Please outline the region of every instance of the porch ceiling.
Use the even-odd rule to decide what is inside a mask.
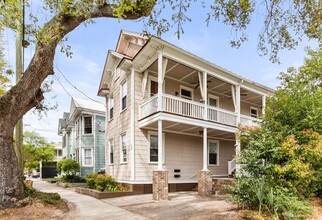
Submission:
[[[179,81],[184,85],[188,86],[195,89],[200,89],[199,85],[198,70],[196,70],[183,64],[177,62],[170,59],[168,59],[168,62],[165,75],[165,78],[175,79],[174,80]],[[232,99],[231,84],[219,79],[212,76],[208,74],[207,79],[207,87],[209,92],[222,97],[220,98]],[[261,95],[255,93],[247,90],[241,87],[241,102],[245,102],[250,103],[259,107],[262,105],[262,99]],[[152,75],[156,76],[158,71],[158,64],[157,59],[148,69]]]
[[[202,137],[203,135],[203,128],[199,126],[195,126],[187,124],[179,123],[168,121],[163,121],[163,131],[165,132],[176,133],[186,135],[198,136]],[[208,129],[207,132],[208,138],[211,138],[221,140],[227,140],[234,141],[235,139],[235,133],[223,131],[215,129]],[[153,130],[157,130],[158,126],[157,122],[151,124],[147,127],[144,129]]]

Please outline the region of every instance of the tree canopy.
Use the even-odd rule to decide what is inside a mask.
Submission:
[[[304,65],[297,69],[293,67],[289,68],[287,72],[280,75],[281,83],[274,95],[268,99],[266,110],[259,127],[255,128],[241,128],[241,145],[242,149],[240,157],[236,160],[241,164],[244,164],[241,175],[236,179],[236,187],[232,190],[235,199],[240,202],[251,207],[261,207],[261,205],[267,206],[269,211],[276,212],[276,215],[286,215],[291,214],[298,217],[307,214],[307,205],[301,202],[301,198],[306,198],[312,196],[322,196],[322,104],[322,76],[321,72],[322,64],[322,51],[316,51],[308,50],[308,56],[305,60]],[[273,206],[280,202],[281,207]],[[291,206],[297,204],[303,208]],[[288,218],[292,219],[289,215]]]
[[[52,161],[54,158],[55,153],[53,144],[49,143],[45,140],[45,138],[34,132],[25,132],[24,135],[24,142],[22,152],[22,157],[23,163],[25,168],[29,170],[38,168],[39,166],[39,162],[41,161],[45,162]]]

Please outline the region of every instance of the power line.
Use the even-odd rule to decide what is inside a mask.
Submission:
[[[72,87],[81,93],[89,99],[95,102],[99,103],[101,103],[93,99],[83,92],[70,82],[60,69],[56,66],[55,67],[58,71],[65,79]]]

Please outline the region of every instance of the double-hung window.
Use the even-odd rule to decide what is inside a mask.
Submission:
[[[149,136],[148,134],[149,140],[149,146],[150,156],[149,158],[150,162],[158,162],[158,156],[160,152],[159,151],[158,140],[158,136],[157,132],[149,132]],[[162,137],[163,141],[162,140],[163,144],[162,148],[163,150],[163,155],[162,162],[164,162],[164,158],[165,153],[164,148],[165,150],[165,137],[163,133]]]
[[[127,153],[126,138],[126,134],[122,134],[120,140],[120,149],[121,163],[126,163],[127,161]]]
[[[114,113],[114,99],[113,95],[114,94],[110,95],[109,100],[109,104],[108,102],[109,108],[109,118],[110,120],[113,119]]]
[[[89,149],[83,149],[83,166],[91,166],[93,165],[93,161],[92,148],[87,148]]]
[[[111,139],[109,141],[109,163],[112,164],[114,163],[114,141],[115,140]]]
[[[211,140],[208,143],[208,165],[219,165],[219,141]]]
[[[92,134],[92,116],[84,116],[84,134]]]
[[[121,105],[121,111],[125,109],[127,106],[127,83],[126,81],[122,84],[121,85],[120,89]]]

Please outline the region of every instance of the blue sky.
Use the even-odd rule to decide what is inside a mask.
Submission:
[[[45,137],[49,141],[61,141],[61,137],[57,135],[58,119],[63,116],[63,112],[68,112],[70,107],[71,96],[87,98],[85,96],[70,85],[59,72],[56,67],[61,71],[72,84],[91,98],[104,103],[104,98],[96,96],[107,52],[110,49],[114,50],[121,29],[139,32],[143,31],[143,26],[142,22],[132,21],[123,21],[119,22],[115,19],[100,18],[95,20],[95,23],[86,26],[82,25],[69,34],[67,44],[71,46],[73,54],[72,59],[68,58],[57,50],[56,56],[54,61],[56,76],[50,78],[54,80],[53,89],[46,96],[48,101],[51,105],[58,104],[58,109],[47,112],[47,116],[43,116],[40,120],[38,116],[32,113],[28,113],[24,118],[25,130],[34,131]],[[206,16],[199,16],[207,13],[204,8],[195,6],[190,13],[193,22],[184,24],[184,33],[179,40],[174,34],[174,29],[162,36],[163,39],[188,51],[235,73],[270,87],[275,88],[279,83],[276,78],[279,73],[286,70],[290,66],[300,66],[303,62],[305,55],[304,47],[308,45],[315,45],[311,42],[304,42],[300,43],[297,49],[291,51],[285,50],[280,53],[281,64],[274,64],[270,62],[268,57],[261,57],[257,50],[258,34],[261,27],[260,21],[262,19],[259,13],[254,15],[254,20],[248,28],[249,41],[244,43],[239,49],[231,48],[229,42],[231,32],[230,28],[218,23],[213,22],[207,27],[204,21]],[[15,62],[15,44],[14,34],[7,30],[3,34],[6,55],[10,65],[14,68]],[[27,65],[34,51],[34,47],[32,44],[25,52],[25,65]],[[63,84],[65,90],[61,87],[56,78]]]

